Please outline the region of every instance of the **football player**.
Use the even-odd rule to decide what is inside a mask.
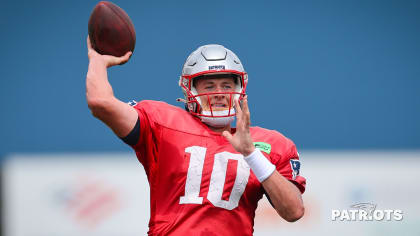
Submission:
[[[286,220],[292,222],[302,217],[305,212],[301,196],[305,189],[306,180],[299,175],[300,164],[297,150],[293,142],[278,132],[258,127],[250,127],[250,114],[246,92],[248,77],[239,58],[230,50],[220,45],[209,45],[201,46],[188,57],[183,67],[179,82],[184,98],[178,100],[185,103],[185,110],[163,102],[146,100],[139,102],[124,103],[116,98],[107,77],[107,68],[124,63],[130,58],[131,52],[121,57],[116,57],[98,54],[92,47],[88,37],[88,48],[89,66],[86,78],[87,102],[92,114],[111,128],[115,134],[134,149],[147,174],[150,187],[150,218],[148,235],[252,235],[256,208],[259,201],[265,193],[279,215]],[[236,128],[232,128],[231,124],[236,116]]]

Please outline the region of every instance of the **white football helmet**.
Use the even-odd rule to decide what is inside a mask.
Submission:
[[[211,44],[202,46],[189,55],[183,67],[179,82],[179,86],[182,88],[185,100],[179,99],[177,100],[185,102],[186,109],[192,114],[200,117],[203,122],[213,127],[224,127],[233,121],[235,114],[233,106],[235,98],[241,100],[245,94],[246,87],[248,80],[247,75],[238,57],[233,52],[221,45]],[[208,75],[220,75],[234,77],[236,86],[233,92],[218,92],[199,94],[194,86],[194,79]],[[219,109],[213,110],[211,103],[211,95],[216,95],[219,94],[224,94],[229,96],[229,106],[225,109],[221,110]],[[202,105],[203,100],[207,100],[208,104],[204,106]],[[208,99],[201,99],[202,96],[206,96]],[[207,107],[210,108],[206,110],[202,107]]]

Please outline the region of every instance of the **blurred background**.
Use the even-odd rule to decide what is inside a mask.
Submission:
[[[133,56],[127,64],[109,69],[108,75],[116,96],[123,101],[150,99],[180,106],[174,99],[183,96],[177,82],[186,57],[200,45],[213,43],[222,44],[238,55],[249,75],[248,92],[253,125],[278,130],[295,142],[301,154],[302,165],[301,174],[308,179],[307,192],[303,195],[307,210],[304,219],[292,224],[283,223],[263,199],[257,212],[255,235],[281,235],[289,232],[298,235],[419,235],[420,207],[416,197],[420,192],[418,183],[420,163],[420,1],[258,1],[217,1],[113,1],[127,12],[135,25],[137,42]],[[91,11],[99,1],[2,1],[1,62],[0,96],[1,114],[0,151],[2,174],[2,235],[145,235],[149,213],[147,181],[142,167],[129,147],[124,144],[103,124],[91,115],[85,100],[85,80],[88,64],[86,44],[87,24]],[[351,205],[363,202],[377,204],[377,209],[401,209],[405,212],[403,221],[359,222],[331,221],[332,209],[350,209]]]

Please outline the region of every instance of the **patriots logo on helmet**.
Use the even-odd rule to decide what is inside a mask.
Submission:
[[[299,174],[300,172],[300,165],[301,165],[299,160],[293,159],[291,159],[290,162],[292,171],[293,179],[294,181]]]
[[[214,66],[209,66],[209,70],[225,70],[225,66],[223,65],[212,65]]]

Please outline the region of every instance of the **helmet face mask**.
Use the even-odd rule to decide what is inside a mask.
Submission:
[[[235,112],[233,105],[235,99],[241,100],[245,94],[247,82],[247,74],[244,70],[242,65],[238,57],[234,53],[220,45],[206,45],[200,47],[189,56],[184,65],[181,77],[180,75],[179,85],[182,89],[185,98],[186,108],[190,113],[201,118],[203,122],[214,127],[222,127],[227,125],[234,120]],[[219,91],[202,93],[198,93],[195,85],[197,81],[202,78],[233,78],[235,83],[235,88],[228,91]],[[222,107],[213,106],[212,103],[217,96],[224,96],[228,101],[228,106]]]

